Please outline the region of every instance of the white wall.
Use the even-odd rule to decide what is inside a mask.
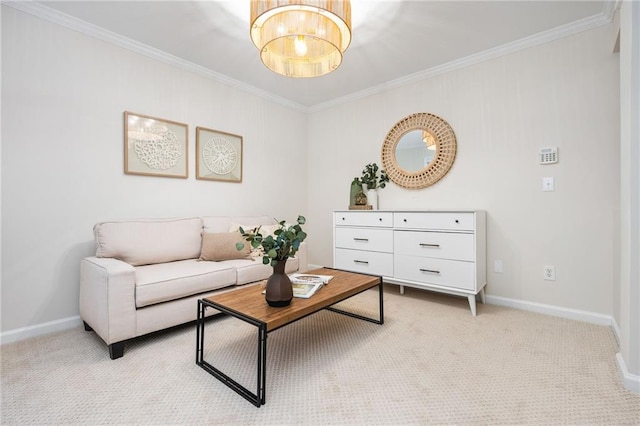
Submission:
[[[2,281],[1,285],[2,331],[12,330],[78,315],[79,260],[94,253],[92,227],[97,221],[120,218],[250,214],[256,212],[290,220],[305,212],[307,183],[305,167],[307,118],[305,114],[92,38],[2,5]],[[179,179],[123,175],[123,114],[126,110],[189,124],[189,179]],[[196,125],[242,135],[244,139],[244,175],[242,184],[195,180],[195,129]]]
[[[396,122],[411,113],[428,112],[444,118],[454,128],[458,141],[458,155],[448,175],[433,186],[419,190],[407,190],[391,184],[379,193],[381,209],[485,209],[488,217],[488,295],[612,315],[614,270],[617,264],[614,254],[619,204],[619,56],[612,53],[608,25],[423,81],[311,114],[309,121],[309,241],[314,248],[311,263],[332,264],[331,219],[332,209],[347,209],[350,183],[368,162],[381,162],[382,141]],[[538,164],[538,149],[547,146],[559,146],[559,164],[542,166]],[[543,176],[555,176],[556,192],[541,192]],[[545,264],[555,265],[557,281],[543,281],[542,272]],[[493,273],[493,263],[498,259],[503,261],[504,274]]]

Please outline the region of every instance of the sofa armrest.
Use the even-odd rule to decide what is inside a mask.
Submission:
[[[120,260],[108,258],[89,257],[82,259],[80,267],[80,288],[79,307],[81,317],[108,345],[136,337],[135,277],[134,267]]]
[[[305,272],[309,270],[308,265],[308,248],[307,243],[303,242],[299,245],[299,250],[297,251],[295,257],[299,260],[298,267],[298,272]]]

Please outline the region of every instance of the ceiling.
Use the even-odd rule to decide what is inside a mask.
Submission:
[[[342,65],[334,72],[324,76],[308,79],[294,79],[275,74],[262,65],[257,50],[249,38],[249,1],[102,1],[31,1],[28,7],[22,2],[5,2],[11,6],[33,13],[96,37],[120,44],[144,54],[207,74],[218,80],[304,108],[315,108],[398,85],[440,72],[534,45],[610,22],[612,14],[611,3],[603,0],[573,1],[455,1],[400,1],[352,0],[353,41],[345,53]]]

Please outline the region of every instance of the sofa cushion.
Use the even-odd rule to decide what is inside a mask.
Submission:
[[[270,235],[275,236],[275,231],[281,227],[278,224],[268,225],[249,225],[241,223],[232,222],[230,226],[229,231],[239,233],[240,227],[242,227],[245,232],[249,232],[255,229],[260,226],[260,232],[263,237]]]
[[[202,233],[202,246],[199,260],[212,261],[221,261],[233,259],[241,259],[249,257],[251,250],[250,244],[244,240],[239,232],[227,232],[223,233]],[[244,248],[241,250],[236,249],[236,243],[244,243]]]
[[[139,266],[135,268],[136,282],[135,298],[137,308],[184,297],[233,285],[236,281],[236,271],[233,265],[226,262],[203,262],[196,259],[185,260],[151,265]]]
[[[96,256],[119,259],[135,266],[168,262],[179,260],[199,258],[201,244],[202,218],[181,218],[179,219],[172,219],[116,221],[98,223],[94,227],[94,234],[97,247]]]
[[[269,216],[241,216],[237,217],[223,216],[206,216],[202,218],[204,230],[206,232],[229,232],[232,223],[236,223],[245,224],[250,227],[254,227],[260,225],[272,225],[276,224],[276,220]]]

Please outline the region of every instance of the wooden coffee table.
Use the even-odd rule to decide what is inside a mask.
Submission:
[[[383,282],[381,277],[327,268],[306,271],[310,274],[331,275],[335,276],[329,283],[308,299],[294,298],[288,307],[272,307],[267,304],[260,285],[252,285],[229,292],[198,300],[198,306],[196,364],[198,365],[258,407],[265,403],[266,361],[267,346],[266,339],[268,333],[324,309],[378,324],[384,324],[383,299]],[[256,326],[258,331],[257,352],[257,389],[255,394],[209,363],[204,358],[205,312],[207,308],[212,308]],[[334,308],[332,305],[377,286],[379,293],[379,319],[371,318]]]

